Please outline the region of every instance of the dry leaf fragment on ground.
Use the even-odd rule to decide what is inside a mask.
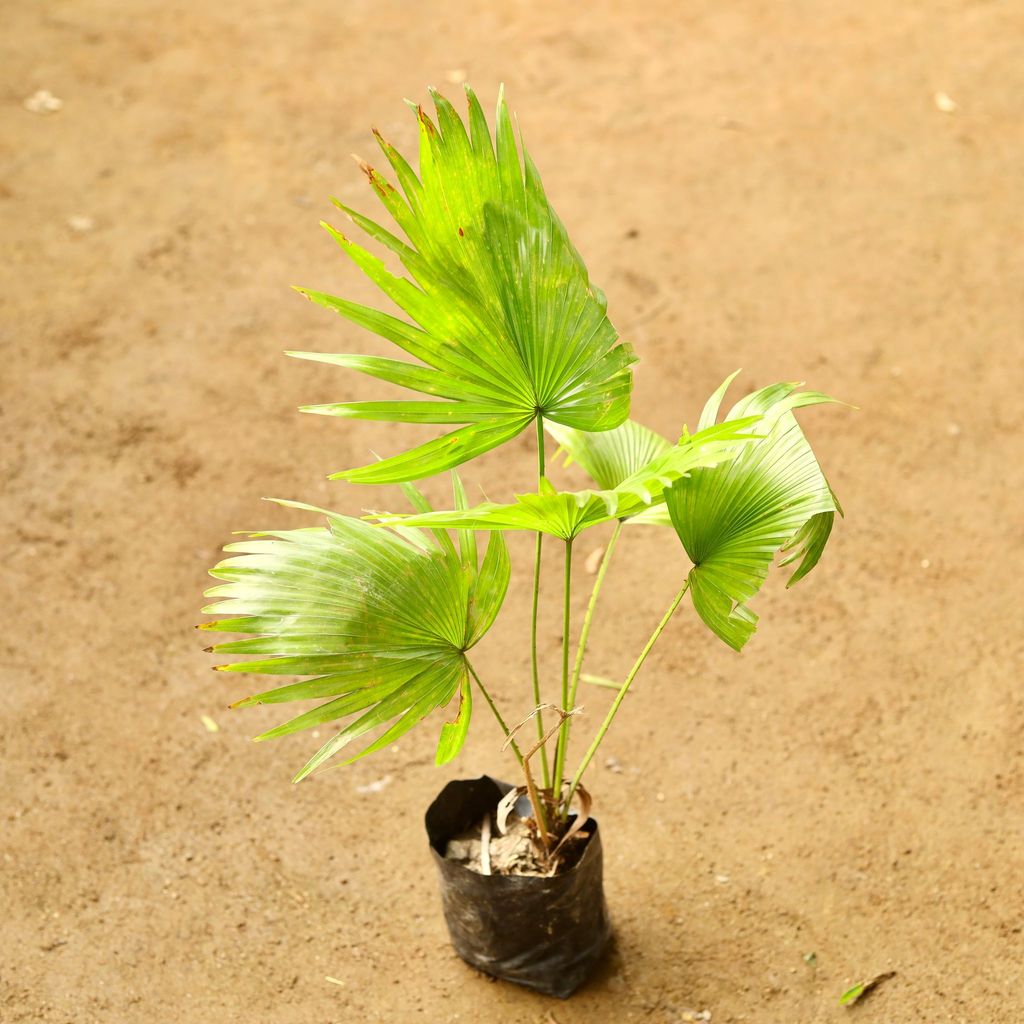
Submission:
[[[878,975],[868,981],[855,985],[842,994],[839,1000],[841,1005],[851,1005],[869,994],[881,984],[895,976],[896,971],[889,971]]]

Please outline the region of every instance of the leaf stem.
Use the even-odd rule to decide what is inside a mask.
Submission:
[[[565,715],[561,722],[556,743],[556,752],[553,782],[553,796],[557,803],[559,798],[563,779],[566,748],[565,741],[568,711],[571,711],[569,660],[571,601],[571,576],[573,540],[566,540],[565,552],[563,590],[562,661],[561,692],[562,710]]]
[[[519,764],[523,765],[523,756],[515,740],[511,735],[510,731],[493,700],[468,659],[465,661],[469,672],[479,688],[495,717]]]
[[[536,535],[532,601],[531,638],[531,664],[534,707],[539,707],[542,703],[541,699],[538,656],[538,620],[540,579],[543,533],[538,531]],[[545,735],[542,714],[538,711],[536,717],[537,736],[540,743],[541,770],[544,788],[549,788],[551,779],[546,747],[543,742]],[[536,418],[537,430],[538,473],[538,489],[546,474],[545,443],[543,425],[543,417],[539,412]]]
[[[568,700],[565,710],[571,710],[575,705],[585,653],[595,610],[611,558],[617,544],[623,525],[623,520],[617,520],[610,538],[603,554],[584,617],[572,672]],[[559,733],[556,760],[556,779],[560,785],[567,753],[571,726],[571,717],[567,717],[563,722]],[[567,819],[569,807],[567,802],[563,807],[561,813],[562,821]]]
[[[573,778],[564,805],[569,805],[585,771],[593,758],[636,676],[653,646],[667,625],[689,587],[689,579],[687,578],[639,655],[619,690],[594,740],[591,744]]]
[[[563,584],[563,622],[562,655],[562,708],[564,712],[569,712],[569,651],[570,641],[569,636],[571,621],[571,577],[573,542],[570,538],[565,545],[565,550]]]

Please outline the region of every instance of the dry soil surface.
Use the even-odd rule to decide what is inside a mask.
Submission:
[[[453,3],[52,0],[3,4],[0,197],[3,231],[2,387],[3,563],[0,1016],[6,1022],[619,1022],[740,1021],[1017,1022],[1024,1019],[1020,554],[1024,102],[1023,11],[1019,2]],[[448,776],[509,772],[493,723],[481,712],[459,761],[444,771],[431,764],[437,729],[425,726],[383,754],[293,788],[289,778],[317,744],[308,735],[256,746],[248,738],[280,717],[273,707],[228,713],[246,679],[215,677],[194,631],[207,571],[232,530],[307,522],[258,500],[266,494],[329,504],[347,513],[399,499],[324,481],[325,474],[425,437],[423,430],[298,416],[299,403],[381,395],[372,382],[282,357],[284,348],[384,352],[383,345],[289,292],[293,281],[368,301],[372,293],[317,225],[334,193],[375,209],[350,152],[372,153],[371,124],[409,148],[415,123],[401,101],[468,76],[489,104],[503,79],[547,186],[623,334],[639,351],[634,414],[666,434],[695,419],[705,396],[738,365],[746,386],[800,378],[861,408],[809,410],[804,420],[847,513],[821,566],[792,592],[776,577],[757,600],[762,628],[741,657],[710,637],[689,610],[670,626],[623,713],[590,784],[605,838],[607,890],[619,946],[601,975],[564,1005],[476,975],[449,952],[420,816]],[[621,674],[676,588],[686,561],[667,533],[629,534],[598,623],[593,670]],[[517,539],[510,600],[478,663],[512,717],[527,710],[530,539]],[[525,437],[471,469],[469,483],[497,497],[528,486],[534,451]],[[898,973],[853,1010],[837,1005],[847,986],[887,970]],[[593,689],[576,733],[593,728],[610,695]],[[549,560],[545,610],[557,622],[558,561]],[[548,630],[543,651],[549,680],[558,668],[558,629]],[[59,111],[25,109],[39,89],[63,101]]]

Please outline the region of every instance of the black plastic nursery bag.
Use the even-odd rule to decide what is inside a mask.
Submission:
[[[494,810],[502,796],[513,787],[483,775],[479,779],[451,781],[426,811],[425,822],[432,854],[439,873],[443,908],[453,947],[461,958],[484,973],[565,999],[585,981],[605,953],[611,934],[602,881],[602,848],[597,822],[591,818],[584,829],[591,834],[579,859],[571,868],[552,877],[484,875],[444,856],[448,841],[481,821],[485,814]]]

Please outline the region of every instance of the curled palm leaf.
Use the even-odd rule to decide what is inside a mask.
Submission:
[[[583,262],[546,197],[536,169],[524,147],[521,162],[507,106],[499,94],[493,143],[477,97],[467,88],[469,130],[447,100],[434,92],[437,124],[419,107],[419,178],[393,146],[376,136],[401,186],[401,193],[374,169],[364,166],[369,181],[407,241],[338,202],[339,207],[369,235],[395,253],[413,279],[393,276],[380,260],[333,228],[328,228],[342,249],[414,323],[324,293],[299,289],[310,298],[392,342],[419,362],[353,355],[289,354],[343,366],[431,397],[412,401],[345,403],[306,407],[308,412],[400,422],[465,424],[442,437],[394,457],[334,475],[365,484],[419,479],[457,465],[514,437],[537,417],[592,432],[615,428],[628,414],[633,355],[607,319],[605,297],[590,281]]]
[[[797,392],[797,384],[776,384],[748,395],[729,411],[724,422],[754,414],[762,416],[753,431],[762,436],[727,464],[697,470],[675,482],[665,493],[668,512],[693,566],[688,576],[693,605],[707,626],[734,649],[740,650],[756,629],[757,617],[746,605],[762,586],[777,551],[795,551],[783,564],[802,559],[789,585],[806,575],[818,561],[831,530],[835,512],[841,511],[793,414],[795,408],[834,401],[816,391]],[[714,423],[731,376],[707,402],[699,426],[704,429]]]
[[[704,429],[695,435],[684,434],[677,445],[671,445],[611,488],[560,493],[544,478],[538,492],[518,495],[513,503],[501,504],[487,502],[471,508],[403,516],[380,514],[373,517],[385,524],[437,528],[457,528],[479,530],[519,530],[540,531],[569,541],[587,528],[615,519],[625,519],[644,513],[663,500],[664,490],[676,480],[699,467],[711,467],[734,458],[743,446],[750,443],[750,435],[743,432],[759,419],[756,414]]]
[[[210,649],[217,653],[257,655],[257,659],[218,666],[221,671],[307,677],[299,681],[245,698],[237,706],[328,698],[325,702],[256,738],[268,739],[359,714],[316,752],[295,779],[300,780],[361,736],[387,723],[386,731],[350,761],[388,745],[460,692],[458,716],[443,727],[437,753],[438,764],[454,758],[464,741],[472,708],[466,654],[490,628],[502,603],[509,581],[509,560],[503,537],[492,535],[479,565],[474,535],[462,534],[458,548],[443,530],[430,534],[410,527],[383,531],[357,519],[287,501],[281,504],[323,513],[328,527],[268,532],[225,547],[232,555],[210,572],[223,582],[206,593],[215,600],[203,612],[226,617],[202,625],[205,630],[249,634],[249,638],[221,643]],[[418,508],[430,508],[411,486],[407,492]]]

